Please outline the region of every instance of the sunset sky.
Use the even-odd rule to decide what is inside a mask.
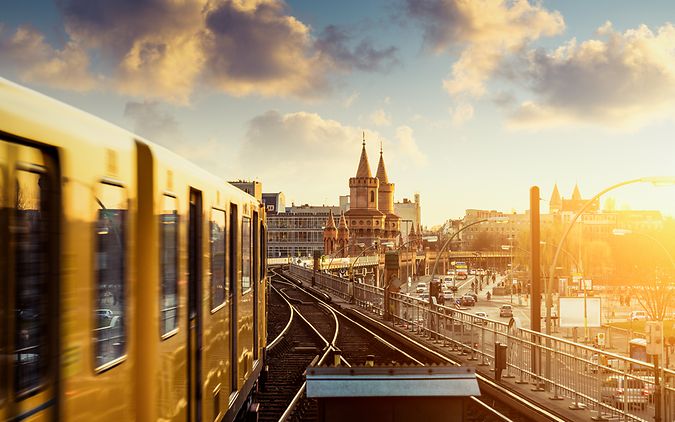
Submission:
[[[389,179],[396,184],[395,201],[421,193],[423,224],[431,225],[462,216],[468,207],[522,212],[529,207],[529,187],[540,185],[544,211],[555,182],[564,198],[570,196],[576,182],[585,198],[617,182],[644,176],[675,176],[675,24],[675,4],[671,1],[535,1],[387,0],[369,1],[265,0],[251,1],[159,0],[5,0],[0,18],[0,75],[75,106],[164,145],[226,179],[254,179],[262,182],[264,192],[284,191],[289,204],[337,205],[339,195],[349,194],[348,179],[356,174],[363,130],[373,173],[382,141]],[[675,186],[632,185],[611,193],[619,209],[656,209],[675,216]]]

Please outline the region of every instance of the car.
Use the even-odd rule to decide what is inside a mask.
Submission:
[[[465,295],[460,298],[460,305],[463,306],[475,306],[475,301],[472,295]]]
[[[513,310],[511,305],[503,305],[500,307],[499,316],[502,317],[513,317]]]
[[[646,311],[641,311],[637,310],[639,311],[632,311],[629,318],[631,321],[646,320],[648,319],[648,315],[647,315]]]
[[[475,269],[471,269],[469,272],[470,275],[476,275],[476,271]]]
[[[427,284],[424,282],[419,282],[416,286],[416,292],[418,293],[422,293],[426,291],[427,291]]]
[[[450,304],[453,300],[454,302],[454,293],[450,291],[444,291],[443,294],[444,301],[448,304]]]
[[[108,309],[96,309],[95,313],[97,321],[97,328],[115,327],[119,325],[120,321],[120,315],[114,315],[112,310]]]
[[[455,271],[453,270],[448,270],[447,273],[447,275],[452,276],[456,275],[455,274]]]
[[[639,408],[642,410],[646,409],[649,394],[644,380],[633,378],[626,378],[622,376],[614,375],[606,378],[603,382],[601,388],[601,401],[609,404],[622,410],[625,404],[628,408]]]

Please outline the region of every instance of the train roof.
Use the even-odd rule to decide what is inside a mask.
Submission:
[[[191,161],[156,143],[94,115],[41,93],[1,77],[0,78],[0,120],[2,124],[0,130],[27,140],[47,140],[49,144],[63,148],[77,148],[78,144],[93,144],[118,150],[123,149],[133,149],[136,141],[147,145],[157,159],[189,172],[198,178],[221,186],[232,194],[240,195],[256,202],[255,197],[235,187],[227,181],[203,169]]]

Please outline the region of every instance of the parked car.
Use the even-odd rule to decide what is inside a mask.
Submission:
[[[623,409],[625,404],[627,408],[639,408],[642,410],[646,409],[649,394],[644,381],[640,379],[630,378],[625,378],[622,376],[614,375],[606,378],[603,382],[601,388],[601,400],[619,409]]]
[[[646,320],[648,319],[648,315],[647,315],[646,311],[641,311],[637,310],[639,311],[632,311],[629,318],[631,321]]]
[[[111,325],[114,315],[112,310],[108,309],[95,309],[95,313],[97,320],[98,328],[107,327]]]
[[[463,306],[475,306],[475,301],[472,295],[465,295],[460,298],[460,305]]]
[[[502,317],[513,317],[513,310],[511,305],[503,305],[500,307],[499,316]]]

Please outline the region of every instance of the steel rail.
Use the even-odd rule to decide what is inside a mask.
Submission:
[[[305,317],[297,308],[288,301],[288,296],[284,291],[279,291],[291,307],[300,318],[300,319],[304,321],[306,325],[318,335],[325,344],[324,353],[320,358],[318,364],[319,365],[323,364],[330,352],[334,350],[332,343],[327,340]],[[282,422],[289,420],[301,398],[304,394],[306,389],[306,380],[298,390],[284,412],[278,420]],[[339,322],[337,317],[333,312],[332,315],[336,324],[335,328],[334,339],[336,339],[339,331]],[[319,356],[317,355],[310,366],[314,363]],[[294,287],[297,287],[293,284]]]
[[[277,337],[273,341],[268,344],[267,349],[268,352],[274,348],[281,340],[285,336],[289,329],[293,321],[294,313],[295,312],[294,308],[284,295],[282,295],[276,287],[270,285],[275,292],[286,302],[289,307],[290,311],[290,316],[288,321],[285,327]]]
[[[315,298],[325,306],[330,308],[334,310],[340,316],[361,329],[370,334],[377,340],[389,348],[397,351],[407,358],[415,362],[420,365],[425,366],[423,362],[417,359],[406,352],[399,349],[395,346],[367,327],[351,318],[339,310],[335,309],[331,306],[323,301],[323,300],[312,293],[300,287],[293,283],[285,276],[277,273],[277,275],[289,281],[291,284],[300,288],[306,293]]]
[[[485,376],[476,373],[477,379],[484,384],[494,390],[499,394],[504,394],[510,399],[527,408],[538,413],[548,421],[554,421],[565,422],[567,419],[552,412],[532,402],[510,390],[503,387]],[[428,347],[422,343],[409,337],[408,340],[414,343],[419,347],[431,354],[444,361],[456,366],[460,366],[462,364]],[[352,309],[352,311],[359,314],[362,318],[366,319],[396,335],[402,335],[381,322],[376,320],[356,309]],[[469,397],[476,402],[485,403],[473,396]]]

